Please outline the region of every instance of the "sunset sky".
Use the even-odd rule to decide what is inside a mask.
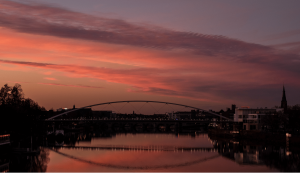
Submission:
[[[184,104],[206,109],[221,110],[234,104],[238,106],[263,107],[273,107],[280,104],[283,84],[285,85],[288,105],[300,104],[300,0],[141,0],[13,0],[0,0],[0,83],[1,87],[5,84],[12,86],[16,83],[21,84],[26,97],[33,99],[48,110],[52,108],[70,107],[74,104],[78,107],[104,102],[123,100],[156,100]]]

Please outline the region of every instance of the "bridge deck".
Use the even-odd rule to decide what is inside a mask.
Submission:
[[[53,119],[51,120],[44,120],[47,122],[70,122],[83,121],[81,122],[88,121],[92,121],[113,122],[185,122],[208,123],[212,123],[229,122],[233,122],[231,121],[213,121],[209,120],[195,119],[177,119],[179,120],[171,119]]]
[[[102,150],[121,151],[152,151],[177,152],[215,152],[219,150],[215,148],[201,147],[176,147],[156,146],[106,146],[96,147],[76,146],[54,146],[52,147],[48,147],[53,149],[56,148],[65,149],[84,150]]]

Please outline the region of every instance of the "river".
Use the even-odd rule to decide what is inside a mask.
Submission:
[[[225,149],[229,154],[223,153],[219,146],[216,146],[217,142],[210,139],[207,134],[202,133],[174,134],[125,134],[121,133],[110,137],[98,137],[76,142],[74,147],[67,147],[71,144],[64,144],[65,147],[57,148],[49,148],[49,162],[47,165],[47,172],[272,172],[280,171],[264,164],[259,160],[259,153],[250,153],[245,150],[245,153],[239,153],[233,149],[234,143],[227,143]],[[230,146],[233,156],[230,156]],[[82,134],[80,137],[89,137]],[[249,156],[246,158],[240,157],[242,156]]]
[[[242,143],[237,141],[212,138],[206,133],[190,132],[188,133],[120,133],[116,134],[106,133],[91,133],[69,134],[51,141],[47,140],[44,145],[38,147],[39,151],[38,155],[9,154],[4,156],[0,155],[0,163],[7,166],[7,170],[2,166],[2,172],[103,172],[280,172],[299,171],[299,166],[300,158],[299,153],[295,153],[288,151],[285,147],[281,147],[269,145],[259,145],[251,143]]]

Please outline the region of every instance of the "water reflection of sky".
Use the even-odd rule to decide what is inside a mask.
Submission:
[[[240,165],[233,161],[221,156],[216,152],[187,152],[189,151],[180,152],[142,151],[124,151],[102,150],[82,150],[60,149],[59,152],[93,162],[109,164],[116,166],[121,166],[121,168],[102,166],[91,164],[70,158],[50,150],[49,161],[47,171],[50,172],[262,172],[277,171],[262,165]],[[119,134],[114,137],[109,139],[94,138],[89,142],[80,142],[75,145],[78,146],[94,146],[92,147],[111,145],[119,146],[123,145],[128,146],[150,146],[148,145],[165,146],[192,147],[212,147],[212,144],[206,134],[198,135],[192,137],[189,135],[181,135],[177,136],[173,134]],[[153,169],[148,167],[166,166]],[[128,169],[123,167],[128,165]],[[130,167],[139,167],[136,169]],[[178,166],[170,166],[172,165],[180,165]]]
[[[195,137],[188,135],[163,134],[119,134],[114,137],[106,139],[100,138],[94,138],[89,142],[80,142],[75,145],[78,146],[93,146],[114,145],[134,145],[147,146],[151,145],[166,146],[178,146],[199,147],[212,147],[212,145],[207,135],[207,134],[196,135]]]

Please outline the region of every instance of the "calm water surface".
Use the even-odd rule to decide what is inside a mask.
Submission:
[[[270,155],[263,152],[271,152],[269,147],[242,145],[236,142],[222,142],[210,139],[207,134],[156,134],[118,134],[111,137],[100,137],[96,138],[88,135],[80,135],[78,139],[84,141],[78,141],[74,143],[56,143],[56,147],[44,148],[48,157],[46,172],[273,172],[280,171],[276,166],[268,163],[269,159],[265,160],[264,157]],[[286,156],[285,150],[277,149],[276,154]],[[274,152],[272,147],[271,155]]]

